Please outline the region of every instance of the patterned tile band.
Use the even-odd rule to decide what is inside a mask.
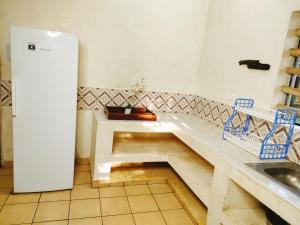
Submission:
[[[83,110],[96,110],[103,109],[104,105],[117,106],[125,106],[129,103],[135,106],[142,106],[147,107],[153,111],[181,113],[194,114],[207,121],[219,127],[223,127],[232,110],[231,106],[198,96],[174,93],[158,92],[142,92],[135,95],[129,90],[108,89],[85,87],[79,87],[77,93],[78,97],[77,104],[78,109]],[[270,131],[272,124],[269,122],[253,117],[251,119],[250,132],[254,133],[258,136],[263,137]],[[289,152],[288,159],[296,163],[300,164],[300,132],[295,132],[292,139],[291,148]],[[5,106],[11,106],[11,85],[10,81],[1,80],[1,104]],[[274,143],[283,141],[287,136],[286,129],[283,127],[278,129],[273,138]],[[239,117],[234,121],[235,125],[241,123],[243,119],[244,114],[239,114]]]
[[[7,80],[1,80],[1,86],[0,93],[1,101],[1,105],[6,106],[11,106],[11,100],[12,102],[11,96],[12,98],[11,89],[11,81]]]
[[[172,93],[160,92],[140,92],[135,94],[134,92],[128,90],[108,89],[97,88],[83,87],[79,87],[77,92],[78,98],[78,109],[92,109],[96,110],[101,109],[106,105],[113,106],[125,106],[129,103],[134,106],[143,106],[155,111],[163,112],[186,113],[193,113],[195,106],[195,99],[194,95]]]

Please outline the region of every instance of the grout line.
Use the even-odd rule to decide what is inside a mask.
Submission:
[[[116,216],[129,215],[134,213],[129,212],[131,213],[123,213],[115,214],[111,214],[103,216],[101,217],[107,217]]]
[[[89,219],[100,218],[101,220],[102,222],[102,220],[101,216],[93,216],[95,217],[91,217],[77,218],[67,219],[68,224],[67,222],[68,225],[70,221],[76,220]],[[46,221],[48,222],[61,221],[65,221],[65,219],[61,220],[60,220]],[[42,223],[44,223],[43,221]]]
[[[88,216],[86,217],[79,217],[67,219],[62,219],[64,220],[73,221],[71,220],[84,219],[98,218],[102,216]],[[48,222],[50,221],[45,221]]]
[[[107,215],[101,217],[107,217],[120,216],[126,215],[130,215],[133,213],[126,213],[122,214],[119,214]]]
[[[67,225],[69,225],[70,214],[71,206],[71,191],[70,189],[70,193],[69,196],[70,194],[69,204],[68,217]]]
[[[8,195],[1,208],[0,211],[1,212],[4,207],[5,206],[7,201],[8,201],[9,196],[10,198],[10,193],[12,192],[11,190],[10,192]]]
[[[132,180],[128,180],[116,181],[106,183],[104,184],[109,186],[107,186],[101,187],[101,185],[96,187],[91,187],[94,188],[99,188],[116,187],[121,187],[130,186],[143,185],[160,184],[166,184],[168,179],[167,177],[163,177],[160,179],[151,179],[151,178],[144,180],[136,179]],[[145,183],[141,184],[124,184],[127,182],[144,182],[145,180]],[[163,182],[155,183],[148,183],[151,182],[155,181],[158,180],[160,181],[163,180]],[[117,183],[121,183],[121,185],[116,186],[112,186]]]
[[[103,224],[102,214],[103,216],[102,212],[101,205],[100,195],[100,191],[99,188],[97,188],[98,192],[99,200],[100,208],[100,212],[101,218],[100,216],[101,220],[101,224]]]
[[[133,220],[134,224],[136,225],[136,223],[135,218],[134,218],[132,209],[128,198],[128,194],[127,196],[126,194],[126,199],[131,213]],[[127,194],[126,191],[124,192]],[[125,189],[125,188],[124,187],[124,189]]]
[[[193,214],[187,206],[187,205],[181,197],[180,195],[176,189],[176,185],[172,183],[171,183],[168,179],[166,184],[168,185],[175,197],[179,202],[185,212],[192,221],[194,224],[194,221],[197,221],[196,215],[195,217]],[[185,183],[184,184],[189,188]],[[198,198],[197,195],[196,197]],[[199,200],[202,202],[200,199]],[[168,210],[163,210],[166,211]]]
[[[42,201],[42,202],[38,200],[39,201],[31,202],[25,202],[21,203],[23,202],[19,203],[7,204],[5,205],[16,205],[23,204],[38,203],[48,203],[51,202],[49,203],[53,202],[57,202],[68,201],[70,200],[57,200],[53,201],[55,200],[51,201]]]
[[[111,196],[104,197],[100,197],[101,199],[104,198],[113,198],[126,197],[128,195],[120,195],[118,196],[113,196],[109,197]]]
[[[102,198],[116,198],[121,197],[134,196],[140,196],[149,195],[153,195],[150,193],[146,194],[142,194],[134,195],[125,195],[119,196],[105,197],[99,197]]]
[[[39,203],[39,202],[41,198],[42,193],[41,192],[36,206],[36,207],[32,220],[31,224],[32,223],[33,223],[38,209]]]
[[[164,217],[158,204],[154,196],[154,193],[152,193],[152,196],[156,204],[163,219],[166,225],[167,225],[167,222]],[[150,190],[151,190],[149,186],[149,183],[148,186]]]
[[[135,214],[131,213],[132,218],[135,225],[136,225],[136,221],[135,220],[134,215]]]
[[[88,200],[99,199],[99,197],[95,198],[89,198],[75,199],[71,199],[71,201],[77,201],[84,200]]]
[[[176,209],[170,209],[160,210],[163,211],[172,211],[178,210],[182,210],[186,211],[182,208],[178,208]]]
[[[167,225],[167,222],[163,215],[162,211],[161,210],[159,211],[166,225]]]
[[[49,220],[39,221],[31,223],[31,224],[35,223],[39,224],[52,222],[63,221],[68,221],[68,219],[55,219],[53,220]],[[20,224],[15,224],[18,225],[23,225],[24,223]]]
[[[43,221],[35,222],[29,224],[38,223],[38,224],[43,223],[53,222],[62,221],[68,221],[68,219],[56,219],[52,220]],[[14,224],[17,225],[22,225],[25,223],[20,223],[22,224]],[[26,222],[25,224],[27,224]]]
[[[168,181],[168,177],[165,182],[161,184],[166,184],[171,190],[171,192],[157,193],[153,193],[148,185],[152,185],[152,183],[143,184],[128,185],[118,186],[116,187],[123,187],[125,191],[125,196],[102,197],[100,197],[100,187],[95,187],[97,188],[99,197],[98,198],[100,203],[101,221],[103,225],[103,217],[113,216],[124,215],[129,215],[128,213],[126,214],[121,214],[109,215],[103,216],[102,211],[101,202],[101,198],[111,198],[126,197],[127,202],[129,206],[132,217],[135,224],[136,224],[136,222],[134,218],[134,214],[144,213],[155,212],[159,211],[161,214],[166,224],[166,221],[162,214],[163,211],[168,211],[184,209],[184,211],[186,211],[185,207],[179,209],[175,209],[161,210],[158,205],[156,199],[154,198],[154,194],[163,194],[172,193],[180,203],[182,199],[178,199],[178,195],[173,192],[176,192],[175,188],[173,184],[171,186]],[[129,202],[128,196],[143,196],[146,195],[152,195],[153,198],[158,208],[159,209],[155,211],[139,212],[133,213]],[[150,194],[129,195],[128,195],[126,191],[125,186],[141,186],[143,185],[147,185],[148,189],[150,190]],[[5,205],[11,205],[24,204],[37,203],[37,204],[33,218],[32,222],[32,224],[34,220],[40,203],[53,202],[58,202],[67,201],[69,200],[65,200],[47,201],[41,202],[41,197],[44,192],[40,192],[40,194],[38,202],[27,202],[23,203],[7,204],[6,203],[11,195],[11,193],[10,192],[4,203],[1,208],[1,205],[0,208],[0,212],[2,211]],[[67,220],[69,225],[70,217],[70,211],[71,201],[74,200],[81,200],[94,199],[98,199],[96,198],[72,199],[71,198],[71,189],[70,192],[69,208],[68,213],[68,219],[56,220],[50,220],[53,221],[62,221]],[[76,185],[83,185],[81,186],[87,185],[91,185],[91,183],[84,183],[80,184],[73,184]],[[74,219],[95,218],[99,217],[98,215],[97,217],[93,217],[73,218]],[[81,171],[84,172],[91,172],[89,171]],[[126,183],[124,182],[120,182],[124,184]],[[185,204],[181,204],[182,207]],[[187,213],[190,219],[189,213]],[[158,183],[156,184],[160,184],[162,183]],[[47,221],[42,221],[45,222]]]
[[[161,210],[155,198],[154,194],[151,194],[153,199],[154,199],[155,202],[157,207],[158,207],[159,210]]]

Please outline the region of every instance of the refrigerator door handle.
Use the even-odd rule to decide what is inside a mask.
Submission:
[[[14,80],[12,80],[12,116],[15,117],[16,117],[16,94],[17,88],[16,81]]]

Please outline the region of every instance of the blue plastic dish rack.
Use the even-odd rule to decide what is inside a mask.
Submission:
[[[294,130],[294,126],[297,116],[297,111],[293,109],[279,109],[275,111],[271,110],[268,110],[257,107],[254,106],[254,100],[240,98],[236,99],[231,116],[229,117],[224,126],[223,138],[228,140],[233,143],[255,155],[259,156],[260,159],[285,159],[287,156],[292,135]],[[271,121],[271,117],[273,120],[273,124],[272,128],[269,132],[265,137],[259,137],[254,134],[249,132],[251,115],[253,116]],[[287,132],[287,137],[284,143],[272,143],[273,136],[280,126],[284,126]],[[245,119],[240,123],[234,126],[234,120],[238,117],[238,112],[246,113]]]

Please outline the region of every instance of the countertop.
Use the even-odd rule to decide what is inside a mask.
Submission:
[[[250,178],[255,184],[257,186],[252,188],[262,191],[257,193],[257,197],[254,192],[252,194],[267,205],[272,205],[272,209],[276,211],[293,210],[292,214],[299,213],[296,217],[300,217],[300,198],[275,182],[268,177],[260,174],[245,164],[246,163],[261,163],[279,161],[285,162],[288,160],[261,160],[256,156],[242,149],[226,140],[223,140],[222,135],[223,130],[208,122],[203,120],[196,116],[187,114],[163,113],[157,113],[158,119],[157,121],[135,121],[113,120],[107,120],[106,115],[100,111],[95,111],[95,116],[97,123],[110,125],[114,127],[122,127],[123,130],[127,128],[131,131],[131,128],[138,126],[145,126],[157,132],[172,132],[181,139],[180,136],[190,136],[183,141],[185,142],[193,142],[197,141],[207,148],[212,153],[227,162],[233,169],[232,178],[243,187],[250,185],[248,181]],[[202,155],[202,151],[195,151],[204,158],[208,155]],[[249,191],[253,190],[249,187]]]

